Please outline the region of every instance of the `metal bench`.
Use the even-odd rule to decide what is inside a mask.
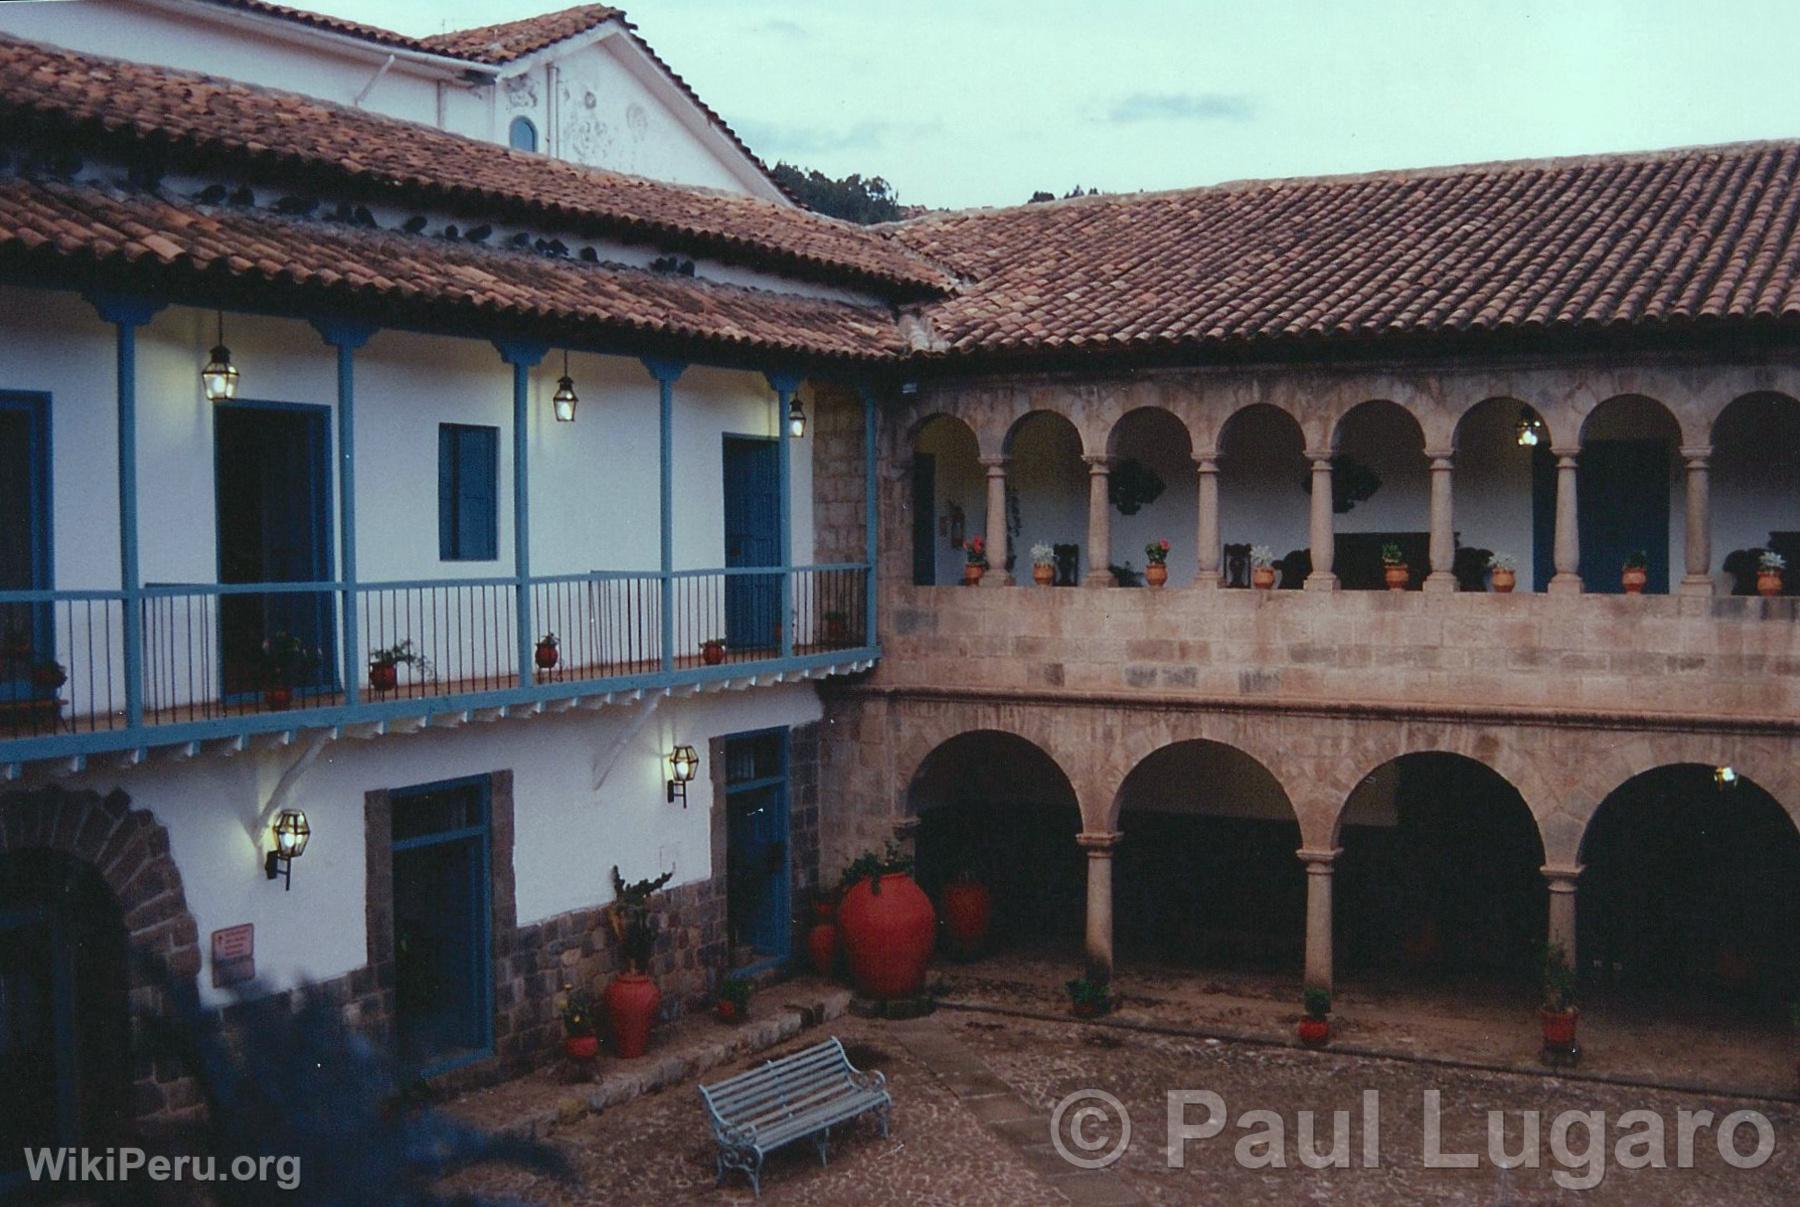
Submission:
[[[716,1159],[717,1182],[722,1184],[729,1169],[746,1172],[758,1197],[763,1160],[768,1153],[798,1140],[811,1139],[823,1164],[828,1163],[829,1129],[875,1111],[883,1138],[887,1135],[891,1101],[882,1072],[863,1073],[851,1064],[840,1040],[835,1037],[709,1086],[699,1086],[719,1149]]]

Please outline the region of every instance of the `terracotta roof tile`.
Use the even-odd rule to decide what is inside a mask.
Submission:
[[[518,214],[595,233],[662,244],[698,254],[881,291],[916,294],[940,291],[947,281],[942,272],[880,233],[777,203],[689,188],[576,165],[305,97],[168,69],[103,59],[12,39],[0,39],[0,121],[21,134],[32,124],[73,125],[85,139],[150,144],[175,159],[249,178],[281,172],[298,187],[357,189],[397,203],[440,204],[487,216]]]
[[[474,328],[546,329],[546,338],[626,339],[632,342],[697,343],[758,356],[863,360],[896,355],[904,349],[888,309],[705,282],[699,279],[308,219],[284,218],[262,210],[203,207],[171,197],[76,183],[15,177],[0,180],[0,264],[44,280],[78,280],[98,270],[119,287],[172,288],[215,297],[222,288],[290,293],[303,305],[354,307],[358,312],[459,320]]]
[[[625,16],[622,10],[600,4],[588,4],[514,21],[466,29],[420,39],[420,45],[434,53],[495,65],[502,65],[593,29],[607,21]]]
[[[1025,353],[1076,346],[1092,350],[1179,348],[1344,337],[1608,328],[1655,323],[1800,319],[1800,283],[1795,253],[1800,223],[1800,143],[1764,143],[1653,153],[1291,181],[1253,182],[1158,194],[1105,196],[1003,209],[930,215],[885,228],[906,244],[967,277],[964,289],[924,309],[950,353]]]
[[[430,53],[442,53],[431,48],[425,39],[415,38],[361,22],[304,9],[300,9],[261,0],[205,0],[209,4],[265,16],[270,16],[333,33],[341,34],[387,47]]]

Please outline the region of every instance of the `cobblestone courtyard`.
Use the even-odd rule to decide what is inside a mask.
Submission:
[[[859,1064],[886,1072],[896,1104],[892,1135],[884,1141],[867,1125],[834,1140],[832,1165],[822,1170],[805,1145],[773,1158],[764,1176],[764,1199],[773,1204],[916,1203],[970,1204],[1409,1203],[1782,1204],[1794,1202],[1800,1109],[1783,1102],[1665,1092],[1526,1074],[1490,1072],[944,1010],[926,1019],[899,1024],[846,1018],[832,1024]],[[741,1179],[715,1190],[710,1137],[690,1082],[558,1129],[551,1140],[571,1158],[576,1178],[566,1185],[504,1169],[476,1170],[454,1184],[546,1205],[750,1200]],[[1122,1158],[1108,1168],[1085,1172],[1064,1161],[1051,1144],[1050,1115],[1064,1096],[1090,1088],[1113,1095],[1131,1115],[1133,1132]],[[1775,1138],[1774,1152],[1755,1169],[1734,1168],[1721,1157],[1714,1126],[1696,1132],[1691,1168],[1680,1168],[1678,1111],[1711,1111],[1714,1125],[1739,1109],[1762,1112]],[[1184,1168],[1170,1168],[1166,1152],[1170,1090],[1210,1090],[1223,1098],[1228,1120],[1218,1137],[1187,1142]],[[1489,1111],[1505,1111],[1505,1148],[1519,1152],[1528,1111],[1541,1119],[1537,1167],[1498,1172],[1487,1156]],[[1335,1112],[1347,1112],[1345,1168],[1307,1169],[1300,1160],[1301,1112],[1311,1110],[1317,1125],[1312,1151],[1332,1155]],[[1425,1168],[1427,1093],[1441,1094],[1442,1153],[1477,1155],[1476,1168]],[[1623,1168],[1643,1147],[1619,1149],[1621,1139],[1647,1135],[1643,1120],[1620,1120],[1632,1110],[1654,1112],[1666,1131],[1652,1152],[1669,1167]],[[1238,1161],[1239,1142],[1266,1130],[1265,1122],[1240,1119],[1251,1110],[1276,1111],[1286,1129],[1277,1166],[1272,1146],[1252,1146],[1258,1169]],[[1561,1153],[1553,1147],[1555,1117],[1569,1110],[1601,1113],[1596,1137],[1581,1123],[1569,1129]],[[1111,1117],[1080,1120],[1085,1140],[1103,1152],[1117,1128]],[[1364,1127],[1366,1090],[1379,1092],[1379,1134],[1371,1143]],[[1736,1133],[1737,1152],[1751,1157],[1758,1135],[1748,1123]],[[1190,1125],[1207,1122],[1206,1105],[1186,1109]],[[1064,1136],[1080,1111],[1064,1112]]]

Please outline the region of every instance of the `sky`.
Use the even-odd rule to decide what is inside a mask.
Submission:
[[[1800,136],[1799,4],[1786,0],[1568,0],[1559,3],[1383,0],[682,0],[624,0],[641,34],[765,160],[888,179],[904,203],[940,207],[1016,204],[1040,189],[1063,194],[1077,185],[1115,192],[1176,188],[1241,179],[1337,173]],[[286,0],[416,35],[519,18],[560,6],[560,0]]]

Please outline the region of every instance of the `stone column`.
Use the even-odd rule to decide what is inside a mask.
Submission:
[[[1685,517],[1685,574],[1679,586],[1682,594],[1709,595],[1714,594],[1715,586],[1711,573],[1709,475],[1710,446],[1682,447],[1680,451],[1686,464]]]
[[[1311,463],[1310,537],[1312,569],[1304,584],[1306,590],[1337,590],[1338,582],[1333,570],[1335,536],[1332,497],[1331,450],[1310,450],[1305,454]]]
[[[1548,588],[1551,593],[1580,594],[1583,586],[1579,571],[1579,542],[1577,488],[1577,459],[1580,451],[1578,447],[1552,448],[1556,461],[1556,505],[1553,561],[1555,572]]]
[[[1454,592],[1457,584],[1452,570],[1455,552],[1453,512],[1453,452],[1449,450],[1426,450],[1430,465],[1429,556],[1432,568],[1421,588],[1427,592]]]
[[[1077,835],[1077,842],[1087,852],[1088,864],[1085,941],[1087,974],[1090,979],[1110,981],[1113,970],[1113,901],[1112,878],[1113,853],[1121,834],[1113,833],[1082,833]]]
[[[1008,457],[1001,456],[981,456],[980,462],[986,471],[987,480],[986,555],[990,566],[981,581],[984,586],[1000,587],[1014,585],[1014,578],[1006,568],[1008,550],[1006,472]]]
[[[1087,587],[1110,587],[1117,584],[1110,570],[1110,511],[1109,490],[1110,458],[1104,455],[1084,455],[1083,459],[1089,467],[1090,479],[1088,529],[1089,568],[1082,584]]]
[[[1216,456],[1203,454],[1196,459],[1198,478],[1197,537],[1197,567],[1194,586],[1204,588],[1216,588],[1220,584],[1221,554],[1219,523],[1219,471]]]
[[[1333,946],[1332,879],[1334,861],[1342,849],[1312,850],[1302,848],[1297,852],[1307,869],[1307,902],[1304,970],[1304,984],[1306,988],[1318,988],[1331,991],[1333,983]]]
[[[1548,884],[1549,900],[1547,942],[1563,948],[1571,968],[1578,968],[1576,941],[1576,902],[1577,882],[1583,868],[1579,866],[1568,867],[1548,865],[1540,869]]]

